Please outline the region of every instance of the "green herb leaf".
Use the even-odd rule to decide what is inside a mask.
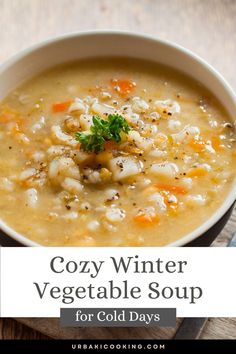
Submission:
[[[121,139],[120,133],[123,132],[127,134],[130,130],[130,128],[126,120],[120,115],[116,114],[117,115],[111,115],[111,113],[108,117],[109,126],[109,130],[112,137],[111,141],[112,140],[113,140],[120,143]]]
[[[104,150],[104,145],[105,141],[110,141],[121,142],[121,134],[122,132],[127,134],[130,130],[130,128],[125,118],[118,114],[108,114],[108,120],[104,120],[98,116],[93,116],[93,124],[90,129],[91,133],[85,133],[79,132],[75,133],[75,137],[81,144],[82,150],[89,152],[93,152],[97,153]]]

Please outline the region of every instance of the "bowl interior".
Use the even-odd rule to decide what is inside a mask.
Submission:
[[[190,52],[176,45],[160,41],[150,37],[122,32],[108,32],[96,32],[66,35],[56,39],[52,39],[40,44],[34,46],[20,53],[8,61],[0,67],[0,99],[4,98],[9,92],[21,83],[42,71],[59,64],[86,58],[110,56],[119,56],[149,60],[166,65],[183,72],[201,83],[214,94],[226,109],[234,123],[236,115],[236,100],[233,91],[224,79],[210,66],[206,62],[194,55]],[[235,184],[233,189],[221,207],[208,221],[192,232],[171,245],[177,246],[181,246],[191,241],[203,233],[221,218],[231,206],[235,200],[236,190]],[[1,222],[0,226],[5,232],[18,241],[24,244],[32,246],[37,244],[20,235]]]

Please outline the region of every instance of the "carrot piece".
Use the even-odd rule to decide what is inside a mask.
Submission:
[[[217,151],[221,149],[221,141],[219,137],[217,136],[213,136],[211,140],[212,144],[212,147],[215,148],[213,149]]]
[[[63,102],[59,102],[53,103],[52,108],[53,112],[56,113],[65,111],[68,107],[69,109],[69,107],[71,103],[71,101],[67,101]]]
[[[207,174],[207,170],[206,169],[201,167],[196,167],[198,168],[193,168],[191,169],[186,173],[187,177],[198,177],[203,176]]]
[[[124,79],[115,79],[111,80],[111,85],[114,91],[115,91],[122,96],[126,96],[128,94],[136,87],[136,83],[130,80]]]
[[[159,189],[165,190],[170,192],[183,195],[187,193],[187,189],[181,186],[172,185],[168,184],[164,184],[158,183],[159,184],[155,184],[154,186]]]
[[[153,224],[154,223],[158,223],[159,221],[159,217],[156,215],[152,216],[148,214],[139,214],[134,217],[134,221],[143,226],[149,226]]]
[[[201,140],[191,140],[190,143],[189,143],[192,148],[197,152],[201,152],[205,150],[205,142]]]

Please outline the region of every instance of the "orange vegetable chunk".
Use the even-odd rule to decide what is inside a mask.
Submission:
[[[138,223],[141,226],[150,226],[154,223],[158,223],[159,221],[159,217],[156,215],[153,216],[148,214],[139,214],[134,217],[134,221]]]
[[[113,79],[115,80],[111,80],[111,84],[114,91],[115,91],[122,96],[126,96],[128,94],[133,90],[136,85],[136,83],[130,80],[124,79]]]
[[[155,187],[159,189],[168,191],[174,193],[178,194],[182,194],[183,195],[187,193],[187,189],[181,186],[166,184],[158,183],[154,185],[156,186]]]
[[[205,150],[205,142],[201,140],[191,140],[190,142],[190,146],[197,152],[201,152]]]
[[[54,113],[62,112],[69,108],[69,107],[71,103],[71,101],[67,101],[63,102],[57,102],[52,105],[52,109]]]
[[[195,167],[197,168],[193,168],[188,171],[186,175],[189,177],[198,177],[206,175],[208,171],[204,168],[200,167]]]

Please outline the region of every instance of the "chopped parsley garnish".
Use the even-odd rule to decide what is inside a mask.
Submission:
[[[117,143],[121,141],[121,134],[122,132],[127,134],[131,129],[124,117],[118,114],[109,114],[107,120],[102,119],[98,116],[93,116],[93,124],[90,128],[90,133],[76,132],[75,137],[81,144],[81,149],[88,152],[93,152],[98,153],[104,150],[104,143],[107,141],[113,141],[117,142]]]

